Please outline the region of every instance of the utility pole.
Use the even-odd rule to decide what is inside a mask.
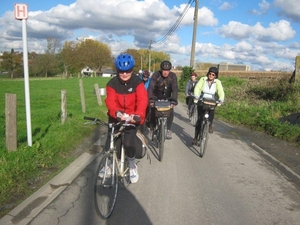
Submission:
[[[148,71],[150,72],[151,58],[151,48],[152,40],[150,40],[149,49],[149,60]]]
[[[199,0],[195,0],[195,4],[194,21],[193,36],[192,43],[191,52],[190,67],[194,68],[195,49],[196,36],[197,30],[198,11],[199,4]]]

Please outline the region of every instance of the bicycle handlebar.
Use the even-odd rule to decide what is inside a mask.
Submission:
[[[126,121],[123,121],[115,123],[108,123],[100,119],[96,118],[95,118],[84,116],[84,120],[89,120],[94,121],[90,123],[92,124],[96,124],[99,123],[108,127],[112,126],[110,127],[126,126],[135,126],[133,127],[137,126],[134,124],[126,123]]]

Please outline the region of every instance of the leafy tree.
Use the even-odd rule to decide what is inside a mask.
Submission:
[[[5,51],[1,57],[2,59],[1,65],[3,69],[7,70],[7,71],[11,78],[12,79],[15,77],[22,76],[23,74],[23,70],[22,66],[23,64],[22,59],[22,55],[23,54],[14,52],[14,48],[13,50],[12,48],[10,53],[6,52]]]
[[[186,84],[190,78],[190,74],[194,72],[194,69],[191,67],[186,66],[182,68],[182,72],[181,77],[178,84],[179,86],[179,90],[184,92]]]
[[[72,41],[66,41],[61,52],[62,59],[63,61],[64,72],[68,77],[68,73],[74,74],[82,69],[79,64],[80,64],[77,52],[77,46],[76,42]]]
[[[95,71],[100,70],[102,66],[111,67],[112,67],[113,59],[111,51],[108,45],[98,41],[90,39],[87,39],[83,41],[77,46],[77,52],[79,61],[80,61],[79,65],[81,66],[81,69],[87,66],[93,70]]]

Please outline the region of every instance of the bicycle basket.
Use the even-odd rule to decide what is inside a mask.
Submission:
[[[203,102],[203,110],[214,110],[216,106],[216,101],[213,99],[205,99],[204,97]]]
[[[170,111],[171,107],[170,109],[170,102],[168,101],[155,101],[155,108],[156,108],[155,112],[155,116],[158,117],[169,117],[171,112]]]

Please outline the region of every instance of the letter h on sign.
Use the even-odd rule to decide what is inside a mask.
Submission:
[[[16,4],[15,3],[14,8],[15,19],[19,20],[23,20],[23,19],[27,20],[28,18],[28,8],[27,4]]]

